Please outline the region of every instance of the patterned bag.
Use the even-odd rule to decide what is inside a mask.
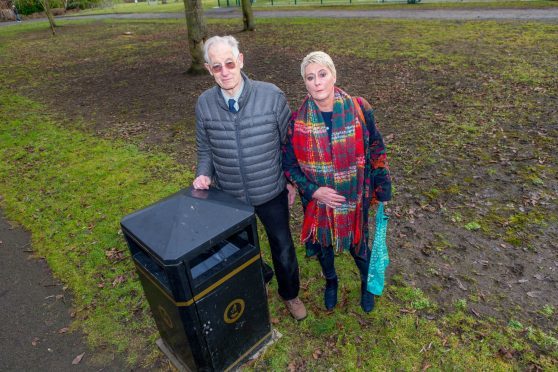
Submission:
[[[389,263],[388,249],[386,243],[386,234],[389,217],[384,214],[384,204],[380,202],[378,205],[376,215],[376,227],[368,272],[367,285],[367,290],[375,295],[381,295],[384,289],[385,271]]]

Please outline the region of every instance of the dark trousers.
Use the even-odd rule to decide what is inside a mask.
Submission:
[[[317,257],[319,261],[324,275],[326,279],[333,279],[337,276],[334,264],[334,256],[335,256],[333,248],[331,246],[325,249],[317,249]],[[367,243],[363,242],[359,254],[355,254],[354,248],[350,248],[350,252],[360,273],[361,282],[366,282],[368,275],[368,268],[370,260],[370,251],[367,247]]]
[[[255,207],[256,214],[265,228],[268,237],[273,263],[278,284],[278,291],[280,296],[285,300],[290,300],[298,296],[300,286],[299,269],[289,225],[288,193],[286,189],[283,192],[273,199],[261,205]]]

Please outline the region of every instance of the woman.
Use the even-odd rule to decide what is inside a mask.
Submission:
[[[294,112],[289,126],[287,143],[283,146],[283,168],[287,177],[300,193],[304,210],[304,220],[301,235],[302,241],[306,242],[307,256],[317,255],[326,280],[324,303],[327,310],[332,310],[337,302],[338,279],[334,264],[334,255],[344,250],[349,250],[360,272],[361,286],[361,308],[368,313],[374,308],[374,295],[365,289],[371,252],[368,243],[368,211],[371,203],[388,201],[391,197],[391,184],[383,140],[376,127],[372,109],[368,102],[361,98],[354,98],[335,86],[336,80],[336,69],[330,56],[320,51],[308,54],[301,63],[301,72],[308,94],[298,111]]]

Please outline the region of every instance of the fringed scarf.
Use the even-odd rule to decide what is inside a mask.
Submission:
[[[297,112],[292,139],[294,152],[301,169],[308,179],[319,186],[327,186],[335,190],[346,198],[346,202],[338,208],[330,208],[313,198],[306,207],[301,236],[303,243],[309,240],[319,243],[323,247],[333,246],[336,251],[347,249],[354,245],[358,250],[363,233],[363,196],[368,194],[369,183],[365,179],[367,165],[366,156],[367,141],[364,135],[364,118],[358,103],[342,90],[335,86],[332,122],[331,144],[323,118],[318,107],[309,94]]]

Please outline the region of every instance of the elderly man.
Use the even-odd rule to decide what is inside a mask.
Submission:
[[[288,106],[284,93],[273,84],[250,80],[241,70],[243,66],[243,55],[239,52],[237,40],[231,36],[216,36],[207,40],[204,46],[206,67],[218,85],[206,91],[199,97],[196,107],[196,138],[198,153],[198,166],[193,186],[197,189],[208,189],[212,184],[235,197],[253,206],[267,233],[274,267],[278,284],[278,291],[291,315],[298,320],[304,319],[307,313],[304,305],[298,297],[299,287],[299,268],[289,227],[289,204],[294,201],[295,191],[287,188],[287,183],[281,167],[281,145],[286,139],[287,128],[291,112]]]

